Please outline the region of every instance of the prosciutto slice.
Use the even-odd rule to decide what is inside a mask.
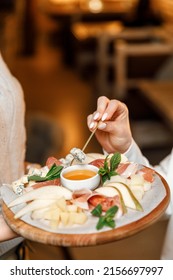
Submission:
[[[128,163],[120,163],[117,169],[116,170],[117,173],[122,176],[126,178],[129,178],[131,175],[136,174],[136,173],[138,169],[138,164],[136,163],[126,162]]]
[[[91,210],[97,206],[99,204],[101,204],[103,212],[104,211],[106,211],[111,207],[115,205],[117,205],[120,211],[119,210],[119,214],[121,217],[123,210],[122,212],[122,208],[121,203],[119,195],[116,195],[112,197],[105,196],[107,195],[100,194],[94,191],[90,191],[85,189],[82,190],[73,192],[72,198],[72,202],[83,209],[87,210]]]
[[[90,164],[93,165],[99,168],[104,166],[104,160],[106,159],[96,159],[92,161],[88,164]]]
[[[36,189],[46,186],[61,186],[60,178],[57,178],[53,180],[50,180],[42,182],[38,182],[34,184],[31,186],[26,187],[25,190],[28,191],[35,189]]]
[[[62,165],[62,162],[58,159],[54,157],[49,157],[46,162],[46,166],[50,169],[50,167],[54,164],[58,165],[56,166]]]
[[[138,172],[138,173],[142,174],[143,177],[145,181],[152,183],[154,180],[155,171],[147,167],[145,167],[141,168]]]

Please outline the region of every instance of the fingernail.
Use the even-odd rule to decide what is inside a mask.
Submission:
[[[106,120],[108,114],[106,113],[104,113],[101,120],[104,121]]]
[[[101,129],[101,130],[106,128],[106,123],[102,123],[100,124],[99,124],[98,128]]]
[[[94,126],[95,125],[94,122],[91,122],[91,125],[90,123],[89,127],[91,130]]]
[[[97,120],[98,119],[100,114],[99,113],[98,111],[94,116],[94,118],[92,119]]]

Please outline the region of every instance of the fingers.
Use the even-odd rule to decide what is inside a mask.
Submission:
[[[98,124],[98,129],[102,130],[106,128],[106,123],[105,123],[101,121],[99,121],[99,124],[98,122],[93,120],[93,115],[92,114],[88,116],[87,121],[88,126],[90,130],[94,130],[96,128],[97,124]]]
[[[103,96],[102,96],[98,98],[97,105],[97,110],[94,115],[94,120],[101,120],[99,119],[103,118],[103,116],[108,105],[110,101],[107,97]]]
[[[88,120],[87,121],[89,129],[91,130],[95,129],[96,126],[99,121],[98,128],[102,130],[106,129],[107,123],[107,122],[111,120],[112,121],[116,120],[116,118],[120,116],[127,115],[127,109],[125,105],[119,101],[114,99],[113,100],[109,100],[107,97],[103,96],[102,96],[98,98],[97,105],[97,110],[92,114],[88,116]]]
[[[87,124],[89,128],[89,129],[93,129],[94,124],[93,120],[93,116],[91,113],[87,118]]]
[[[90,115],[90,122],[94,121],[93,122],[101,120],[101,118],[102,118],[105,111],[108,103],[110,102],[108,98],[104,96],[102,96],[98,98],[97,103],[97,110],[92,114],[92,118]]]
[[[115,99],[111,100],[110,101],[107,97],[101,96],[103,97],[98,98],[97,106],[97,110],[93,115],[93,120],[96,121],[100,120],[104,122],[106,120],[110,120],[116,112],[121,112],[122,107],[123,103]]]

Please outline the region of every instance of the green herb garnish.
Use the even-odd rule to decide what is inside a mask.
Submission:
[[[103,184],[106,180],[110,180],[111,176],[117,175],[119,174],[115,171],[121,161],[121,155],[120,153],[116,153],[111,157],[110,161],[110,165],[108,162],[108,156],[106,157],[104,162],[104,166],[99,168],[98,174],[102,175],[101,176],[102,182]]]
[[[33,180],[31,181],[41,182],[51,180],[53,180],[60,177],[61,170],[63,169],[63,166],[56,166],[56,164],[53,164],[48,172],[45,177],[42,177],[38,175],[32,175],[28,177],[29,182],[30,181]]]
[[[102,208],[101,204],[99,204],[91,211],[93,212],[91,212],[93,216],[95,216],[100,217],[102,213]]]
[[[113,219],[118,210],[118,206],[114,206],[110,208],[106,211],[104,215],[102,215],[102,207],[99,203],[92,211],[91,213],[94,217],[95,216],[99,217],[98,224],[97,222],[96,229],[98,230],[102,229],[105,226],[112,227],[110,228],[115,228],[116,224],[115,225],[115,220]]]

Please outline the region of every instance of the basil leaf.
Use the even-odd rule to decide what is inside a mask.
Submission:
[[[108,155],[105,159],[104,164],[104,169],[108,171],[109,171],[108,160],[107,162]]]
[[[61,166],[59,166],[53,165],[50,169],[46,175],[47,180],[50,178],[54,178],[54,179],[59,177],[60,175],[60,173],[63,167]]]
[[[105,225],[112,228],[115,228],[116,224],[114,220],[113,219],[109,220],[105,219]]]
[[[108,156],[105,158],[103,167],[100,167],[98,173],[100,176],[101,174],[101,178],[103,185],[106,180],[110,180],[112,175],[113,176],[117,175],[119,174],[115,171],[121,161],[121,155],[120,153],[116,153],[111,157],[110,162],[110,166],[109,168],[108,160]]]
[[[110,171],[109,174],[110,178],[112,176],[118,175],[119,174],[115,171]]]
[[[48,172],[45,177],[44,177],[37,175],[32,175],[28,177],[29,182],[30,181],[32,180],[37,182],[41,182],[51,180],[53,180],[60,177],[60,173],[63,168],[63,166],[56,166],[56,164],[53,164]]]
[[[118,210],[118,206],[114,205],[116,206],[113,206],[106,211],[105,216],[105,217],[109,219],[110,217],[112,219],[114,217]]]
[[[56,171],[58,166],[55,165],[57,164],[53,164],[46,175],[46,177],[47,177],[54,174]]]
[[[98,204],[92,211],[91,213],[95,216],[99,217],[99,219],[97,223],[96,228],[98,230],[102,229],[105,225],[106,226],[113,228],[116,226],[115,221],[113,219],[115,215],[118,210],[118,207],[116,206],[114,206],[110,208],[106,211],[105,215],[102,215],[102,208],[100,204]]]
[[[100,168],[98,172],[98,174],[104,176],[106,173],[107,175],[107,172],[104,168]]]
[[[46,177],[42,177],[38,175],[33,175],[28,177],[28,181],[34,181],[39,182],[46,181]]]
[[[103,184],[108,180],[111,178],[107,175],[109,174],[104,174],[106,175],[102,176],[101,181],[102,179],[102,184]]]
[[[101,204],[99,204],[91,211],[92,215],[99,217],[101,216],[102,212],[102,208]]]
[[[110,162],[110,171],[115,171],[115,170],[118,166],[121,161],[121,154],[120,153],[116,153],[111,157]]]
[[[99,230],[103,228],[105,226],[106,222],[105,217],[103,216],[101,216],[98,221],[97,226],[96,224],[96,229]]]

